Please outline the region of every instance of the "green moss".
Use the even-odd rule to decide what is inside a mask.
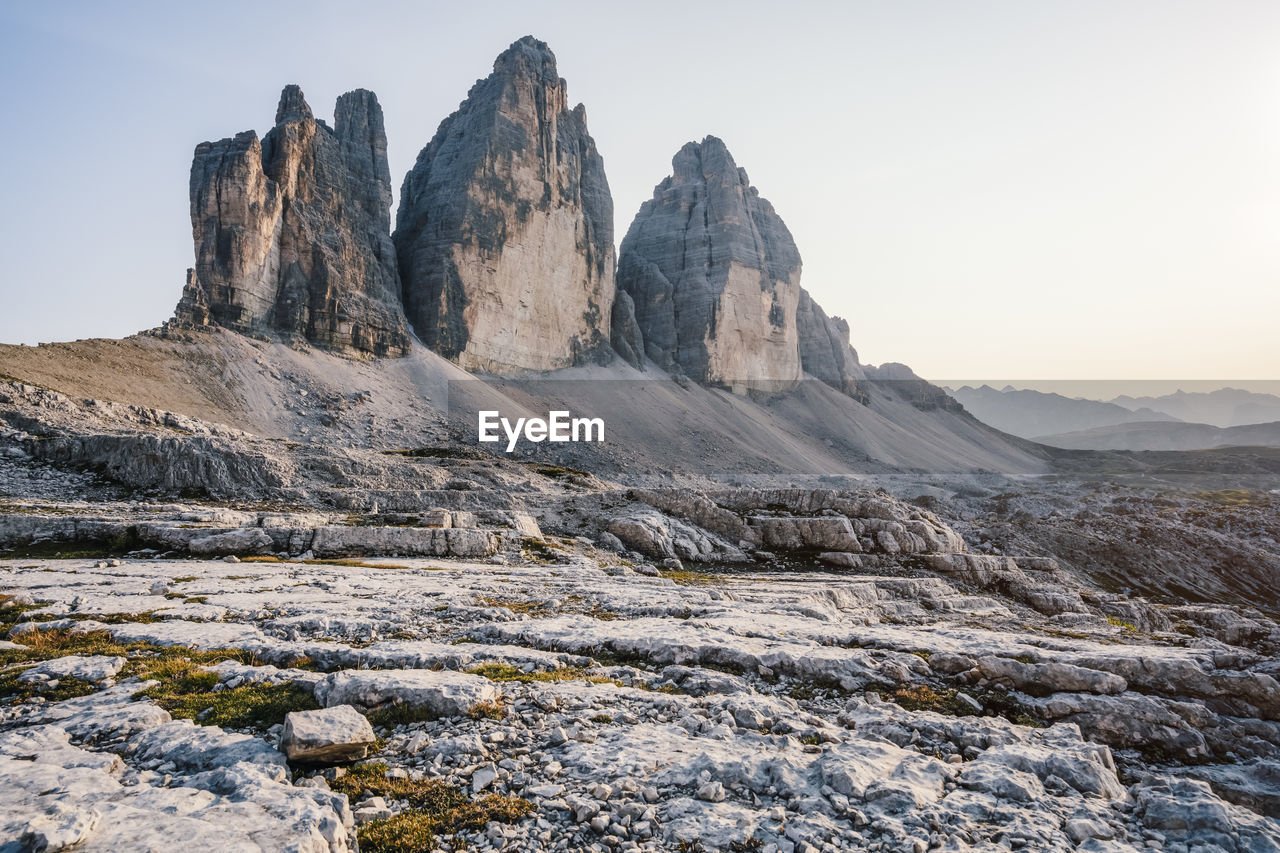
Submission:
[[[14,603],[14,596],[6,594],[0,594],[0,635],[6,635],[13,626],[19,623],[31,619],[26,614],[45,607],[41,604],[20,604]]]
[[[1106,618],[1108,623],[1125,631],[1133,632],[1137,632],[1137,627],[1132,623],[1114,616],[1107,616]]]
[[[408,802],[412,808],[390,819],[366,824],[359,831],[358,839],[362,851],[397,851],[432,851],[435,835],[483,828],[491,821],[514,822],[533,812],[533,804],[518,798],[491,794],[473,802],[463,791],[436,780],[417,780],[409,778],[387,778],[387,764],[380,762],[369,762],[353,766],[347,774],[330,784],[333,790],[356,800],[368,794]]]
[[[152,677],[161,678],[161,684],[137,693],[135,698],[149,698],[176,717],[196,720],[201,723],[229,728],[253,728],[264,730],[284,720],[286,714],[293,711],[318,709],[318,705],[310,692],[291,684],[253,684],[217,691],[212,690],[219,680],[215,673],[201,670],[191,661],[174,661],[162,675],[160,666],[152,671]]]
[[[726,576],[705,572],[686,570],[659,570],[660,576],[670,579],[679,585],[719,585],[729,580]]]
[[[579,668],[561,668],[545,671],[526,672],[510,664],[504,663],[487,663],[467,670],[469,673],[479,675],[493,681],[502,682],[551,682],[584,681],[592,683],[611,683],[620,685],[620,682],[599,675],[595,675]]]
[[[181,576],[173,578],[170,582],[176,584],[181,583],[185,583],[197,580],[199,576]]]
[[[376,821],[363,825],[357,832],[361,852],[367,853],[428,853],[436,849],[434,837],[438,834],[451,834],[464,830],[480,830],[492,821],[515,822],[534,811],[533,804],[519,798],[496,795],[489,795],[477,801],[469,801],[448,810],[411,809],[388,819]]]
[[[47,660],[70,655],[101,655],[126,657],[126,664],[119,677],[135,677],[161,682],[136,694],[140,698],[151,699],[175,716],[195,719],[199,722],[237,728],[251,727],[267,728],[282,720],[287,711],[318,707],[309,693],[291,685],[248,685],[230,690],[212,691],[217,679],[215,674],[200,669],[204,666],[231,659],[247,664],[258,663],[252,654],[241,650],[227,649],[200,651],[184,646],[159,646],[144,642],[119,643],[105,630],[80,633],[59,629],[31,631],[21,636],[24,648],[0,650],[0,662],[7,664]],[[301,667],[311,665],[305,658],[293,663]],[[83,690],[69,684],[66,690]]]
[[[38,696],[50,701],[58,701],[87,695],[95,692],[95,686],[87,681],[71,677],[60,677],[56,687],[49,689],[40,689],[49,682],[26,682],[19,680],[19,676],[26,671],[26,667],[0,673],[0,702],[23,701]]]
[[[498,607],[507,609],[514,613],[536,616],[546,615],[548,611],[544,603],[529,601],[516,601],[489,596],[481,596],[476,599],[480,605],[488,607]]]

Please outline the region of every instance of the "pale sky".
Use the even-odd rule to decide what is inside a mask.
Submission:
[[[804,260],[803,283],[828,312],[846,317],[863,362],[904,361],[924,376],[1041,379],[1280,379],[1280,4],[1271,0],[1065,0],[804,2],[525,3],[6,3],[0,6],[0,108],[6,131],[0,139],[0,341],[14,343],[125,335],[161,323],[172,311],[193,256],[186,185],[195,144],[270,125],[281,86],[298,82],[318,116],[330,119],[337,94],[360,86],[377,92],[386,115],[392,173],[397,185],[437,126],[508,44],[527,33],[549,42],[605,160],[615,204],[617,241],[684,141],[719,135],[791,228]]]

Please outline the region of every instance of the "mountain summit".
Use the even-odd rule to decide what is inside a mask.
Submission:
[[[261,141],[253,131],[196,146],[190,181],[191,214],[196,260],[175,313],[179,325],[215,325],[254,335],[275,334],[334,350],[360,355],[404,355],[410,344],[399,300],[400,287],[394,248],[388,235],[391,188],[382,112],[374,93],[359,89],[338,97],[333,129],[316,120],[299,87],[291,84],[282,91],[274,127]]]
[[[493,74],[475,84],[458,110],[445,119],[404,180],[394,237],[399,256],[406,312],[419,336],[430,347],[467,369],[499,373],[557,369],[611,357],[608,348],[614,289],[613,206],[603,162],[587,129],[585,107],[568,107],[566,83],[558,74],[554,55],[545,43],[526,36],[513,44],[495,60]]]

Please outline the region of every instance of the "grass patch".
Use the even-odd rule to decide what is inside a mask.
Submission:
[[[21,702],[38,696],[50,701],[58,701],[87,695],[96,691],[95,686],[90,682],[72,677],[60,677],[56,687],[48,688],[48,682],[34,682],[22,681],[18,678],[27,668],[21,668],[0,673],[0,702]]]
[[[384,455],[394,455],[412,458],[429,458],[467,460],[476,461],[490,458],[481,452],[467,448],[431,447],[418,447],[420,448],[397,449],[382,451]]]
[[[173,578],[170,582],[175,584],[180,583],[185,583],[197,580],[199,576],[181,576]]]
[[[538,682],[549,683],[573,681],[584,681],[592,683],[610,683],[621,686],[620,682],[602,676],[591,674],[580,668],[562,668],[545,671],[526,672],[510,664],[504,663],[488,663],[466,670],[472,674],[479,675],[495,682],[521,682],[525,683]]]
[[[52,541],[37,542],[19,546],[0,555],[6,559],[81,559],[92,560],[123,557],[127,552],[134,550],[136,545],[123,536],[110,542],[93,545],[76,545],[72,543]]]
[[[1224,506],[1234,507],[1245,506],[1261,501],[1262,495],[1253,491],[1242,489],[1224,489],[1198,492],[1195,496],[1208,502]]]
[[[393,569],[410,569],[407,565],[391,563],[373,563],[356,559],[343,559],[339,558],[327,559],[314,558],[309,559],[286,560],[272,555],[260,555],[240,558],[241,563],[298,563],[310,565],[328,565],[358,568]],[[237,576],[245,578],[252,576]]]
[[[487,596],[481,596],[476,599],[482,605],[488,607],[498,607],[508,609],[514,613],[535,616],[547,615],[548,611],[544,603],[529,601],[515,601]]]
[[[0,594],[0,635],[6,635],[13,626],[24,621],[28,621],[27,613],[47,606],[42,604],[19,604],[14,601],[14,596],[9,594]]]
[[[441,812],[424,809],[415,809],[404,812],[389,819],[371,822],[360,827],[357,833],[361,853],[427,853],[436,849],[434,837],[438,834],[452,834],[462,830],[482,830],[491,820],[512,823],[533,812],[533,804],[520,798],[496,795],[489,795],[476,802],[466,801],[460,805]]]
[[[591,475],[587,472],[567,467],[547,465],[543,464],[534,464],[534,469],[537,473],[552,479],[557,479],[573,477],[590,477]]]
[[[386,776],[388,768],[384,762],[370,762],[351,767],[348,773],[330,784],[332,789],[356,801],[367,795],[409,802],[412,808],[387,820],[375,821],[361,827],[358,832],[359,848],[366,853],[409,853],[433,851],[435,835],[482,829],[492,820],[511,824],[534,812],[533,804],[520,798],[491,794],[473,801],[462,791],[438,780],[391,779]]]
[[[263,730],[283,721],[287,712],[318,709],[319,705],[310,692],[291,684],[252,684],[214,692],[213,688],[219,682],[216,673],[200,670],[199,665],[187,660],[173,660],[152,669],[151,677],[161,679],[161,684],[136,693],[136,698],[149,698],[176,717],[196,720],[201,723],[229,728],[252,728]]]
[[[1106,619],[1109,624],[1122,630],[1130,632],[1137,632],[1138,630],[1136,626],[1132,623],[1117,617],[1108,615]]]
[[[123,656],[128,661],[118,677],[160,681],[158,685],[139,691],[136,697],[151,699],[177,717],[195,719],[199,722],[235,728],[256,727],[264,729],[282,721],[288,711],[318,708],[311,694],[292,685],[250,685],[214,692],[217,676],[200,668],[229,659],[248,664],[259,663],[251,653],[234,649],[200,651],[184,646],[160,646],[141,641],[125,643],[115,641],[106,630],[77,633],[64,629],[31,631],[21,636],[24,649],[0,650],[0,662],[11,664],[47,660],[70,655],[94,655]],[[42,693],[48,698],[68,698],[72,695],[85,695],[93,690],[69,683],[65,689],[71,695],[58,697],[48,692]],[[304,666],[309,663],[302,658],[294,664]],[[65,692],[61,679],[56,693]]]
[[[556,543],[534,537],[524,537],[522,543],[523,555],[530,559],[554,563],[559,562],[561,554],[565,549]]]
[[[481,702],[471,708],[468,715],[477,720],[486,719],[497,721],[503,719],[506,715],[506,706],[500,699]]]
[[[664,569],[659,571],[660,576],[671,580],[679,585],[718,585],[728,581],[727,576],[712,573],[687,570],[668,570]]]

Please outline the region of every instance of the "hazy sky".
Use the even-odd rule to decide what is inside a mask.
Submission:
[[[335,96],[356,86],[375,90],[385,110],[392,172],[397,184],[439,124],[510,42],[528,33],[550,42],[573,102],[583,101],[614,192],[618,241],[683,142],[718,134],[789,225],[804,259],[803,283],[829,312],[847,317],[864,362],[903,361],[929,377],[1271,379],[1280,377],[1280,2],[1121,0],[796,2],[308,3],[5,3],[0,6],[0,107],[5,131],[0,140],[0,341],[12,343],[123,335],[163,322],[176,303],[192,253],[187,188],[191,152],[198,142],[269,127],[282,85],[299,82],[318,116],[330,118]]]

